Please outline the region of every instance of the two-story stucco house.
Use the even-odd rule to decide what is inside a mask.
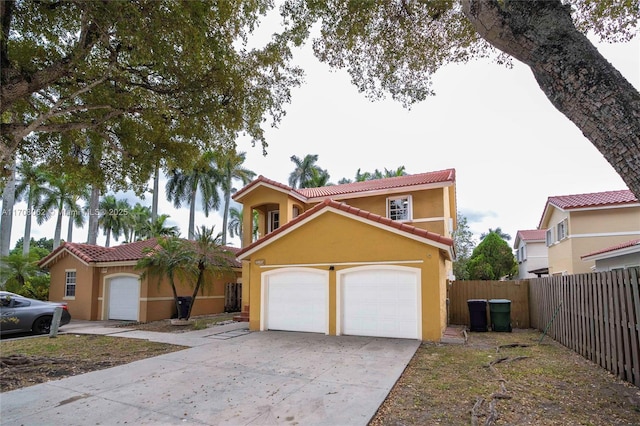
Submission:
[[[548,248],[549,270],[550,275],[584,273],[592,271],[595,264],[593,259],[584,261],[581,256],[640,237],[640,204],[631,191],[627,190],[548,197],[538,228],[546,231],[546,244]]]
[[[254,242],[250,233],[245,233],[238,259],[242,261],[243,303],[252,330],[281,330],[314,332],[335,335],[358,335],[409,338],[439,342],[446,327],[446,290],[454,255],[452,233],[456,226],[455,169],[315,188],[295,189],[261,176],[237,192],[232,198],[243,205],[243,229],[252,229],[254,211],[258,214],[259,238]]]
[[[535,229],[537,230],[519,230],[516,235],[514,243],[514,247],[518,264],[518,279],[534,278],[548,274],[548,251],[545,238],[546,236],[546,230]]]

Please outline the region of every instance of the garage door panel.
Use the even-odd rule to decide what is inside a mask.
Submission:
[[[127,320],[134,321],[138,321],[139,305],[139,280],[134,277],[118,277],[110,279],[109,300],[109,308],[108,319]]]
[[[419,309],[418,304],[418,275],[414,271],[386,270],[369,270],[347,273],[343,275],[341,284],[342,334],[374,336],[381,337],[418,338]]]
[[[275,274],[268,277],[267,282],[267,287],[265,328],[273,330],[299,331],[306,332],[326,332],[327,316],[327,275],[309,272],[296,271]]]

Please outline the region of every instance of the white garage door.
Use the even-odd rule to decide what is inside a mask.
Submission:
[[[109,312],[108,319],[129,320],[138,321],[139,301],[140,297],[139,284],[139,280],[134,277],[117,277],[110,280],[109,299]]]
[[[265,299],[263,329],[294,331],[326,333],[328,319],[327,314],[328,280],[327,275],[323,272],[303,271],[298,270],[273,273],[267,276],[265,282]]]
[[[340,295],[341,313],[341,334],[368,336],[420,339],[420,316],[418,290],[419,274],[413,271],[389,269],[368,269],[360,271],[348,272],[341,275]]]

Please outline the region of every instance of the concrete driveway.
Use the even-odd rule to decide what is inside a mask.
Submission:
[[[307,333],[266,331],[250,333],[227,339],[210,339],[203,344],[180,351],[124,365],[4,393],[0,401],[2,424],[37,425],[191,424],[208,425],[366,425],[378,409],[416,351],[420,342],[412,340],[344,336],[329,336]]]

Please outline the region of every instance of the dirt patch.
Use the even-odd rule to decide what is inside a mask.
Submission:
[[[514,333],[470,333],[468,343],[463,345],[422,344],[413,359],[369,425],[475,425],[636,425],[640,424],[640,389],[615,377],[572,351],[547,338],[538,344],[541,334],[533,330],[514,330]]]
[[[183,349],[185,347],[136,339],[127,339],[104,336],[68,334],[59,336],[54,339],[44,336],[25,339],[2,341],[2,355],[0,359],[0,393],[54,380],[107,368]]]
[[[179,333],[204,329],[234,322],[233,317],[239,313],[223,313],[221,314],[192,317],[186,324],[182,323],[179,325],[173,324],[171,319],[155,321],[147,323],[125,323],[118,326],[123,328],[150,331],[158,332]]]

